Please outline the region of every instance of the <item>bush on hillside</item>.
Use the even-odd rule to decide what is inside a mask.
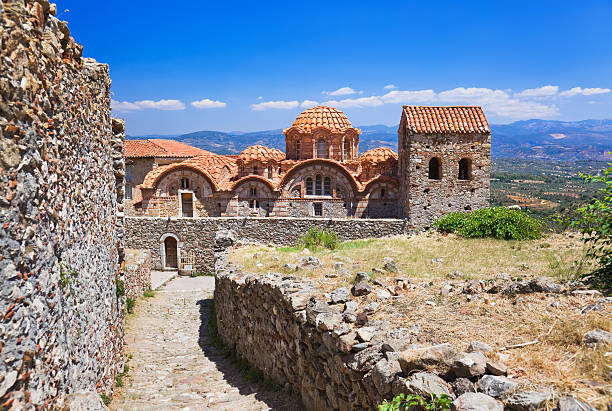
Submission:
[[[315,250],[320,248],[324,248],[332,250],[336,249],[338,244],[338,234],[331,230],[318,229],[317,227],[311,227],[305,235],[301,237],[298,243],[298,247],[307,248],[310,250]]]
[[[503,207],[491,207],[467,213],[454,212],[446,215],[434,223],[434,227],[443,232],[455,232],[464,237],[469,238],[478,238],[489,237],[507,240],[523,240],[540,238],[542,234],[543,224],[539,221],[529,216],[521,210],[511,209]]]
[[[595,285],[605,289],[608,291],[612,290],[612,163],[611,165],[601,176],[581,175],[586,181],[604,183],[605,187],[601,189],[602,194],[601,198],[595,198],[589,204],[577,209],[578,217],[572,222],[572,226],[579,227],[584,236],[583,238],[588,247],[588,249],[586,257],[597,262],[598,267],[592,272],[585,275],[586,279]]]

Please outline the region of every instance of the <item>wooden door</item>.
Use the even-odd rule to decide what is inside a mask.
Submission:
[[[165,254],[165,268],[178,268],[177,242],[174,237],[169,237],[164,240]]]

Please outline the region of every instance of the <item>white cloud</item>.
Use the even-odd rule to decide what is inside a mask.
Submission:
[[[403,104],[418,103],[434,101],[436,97],[436,93],[432,90],[425,90],[407,91],[393,90],[384,95],[380,97],[385,103],[392,103]]]
[[[385,103],[377,96],[372,96],[368,97],[364,97],[352,99],[335,100],[331,100],[323,103],[324,105],[342,108],[348,108],[353,107],[357,108],[370,107],[374,107],[383,105]]]
[[[515,97],[544,97],[553,96],[557,94],[559,90],[558,86],[547,85],[541,87],[530,89],[526,89],[519,93],[515,93]]]
[[[261,111],[269,109],[291,109],[295,108],[299,106],[299,101],[269,101],[250,105],[251,109],[255,111]]]
[[[257,100],[262,100],[263,98],[263,96],[259,96],[258,95]]]
[[[364,92],[360,91],[357,91],[351,88],[351,87],[345,86],[347,87],[342,87],[334,91],[329,92],[327,91],[323,91],[322,94],[324,94],[332,96],[338,96],[355,94],[359,93],[360,94]]]
[[[608,88],[588,88],[574,87],[569,90],[561,92],[559,96],[571,97],[577,95],[582,95],[587,96],[592,95],[609,93],[611,90]]]
[[[389,84],[383,87],[385,88],[383,89],[387,90],[391,90],[396,88],[396,86],[392,84]]]
[[[487,102],[503,100],[509,98],[508,93],[502,90],[496,90],[485,88],[470,87],[470,88],[459,87],[454,89],[445,91],[438,93],[438,97],[440,101],[451,102],[480,101],[487,101]]]
[[[567,137],[568,136],[562,133],[554,133],[549,135],[555,139],[562,139]]]
[[[182,110],[186,108],[185,104],[181,100],[166,99],[162,99],[157,101],[149,100],[144,100],[132,102],[111,100],[111,108],[119,112],[123,112],[138,111],[144,109],[153,109],[169,111],[178,110]]]
[[[198,101],[194,101],[190,104],[194,107],[200,109],[219,108],[223,108],[227,106],[228,105],[224,102],[208,99],[207,98]]]
[[[299,105],[303,108],[311,108],[317,106],[319,103],[317,101],[311,100],[305,100]]]

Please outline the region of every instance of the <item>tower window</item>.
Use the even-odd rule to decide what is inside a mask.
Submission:
[[[466,158],[462,158],[459,162],[459,168],[458,179],[461,180],[470,180],[472,177],[471,172],[472,164],[470,159]]]
[[[313,181],[311,177],[308,177],[306,180],[306,195],[313,195]]]
[[[181,178],[181,188],[184,189],[189,189],[190,185],[190,182],[188,178]]]
[[[321,139],[317,141],[317,158],[327,158],[327,145],[325,141],[326,140]]]
[[[428,173],[429,179],[441,180],[441,162],[439,158],[434,157],[430,159],[429,164],[429,169]]]

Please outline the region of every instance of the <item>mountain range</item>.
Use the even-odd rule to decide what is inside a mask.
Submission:
[[[532,119],[503,125],[491,125],[492,135],[492,158],[512,158],[573,161],[580,160],[611,160],[608,152],[612,150],[612,120],[587,120],[571,122]],[[236,132],[202,131],[179,135],[161,135],[127,136],[128,139],[168,138],[177,140],[193,146],[220,154],[237,154],[250,145],[259,144],[285,151],[285,139],[281,129],[252,132]],[[377,147],[388,147],[397,152],[397,126],[373,125],[357,127],[362,130],[359,146],[359,153]]]

